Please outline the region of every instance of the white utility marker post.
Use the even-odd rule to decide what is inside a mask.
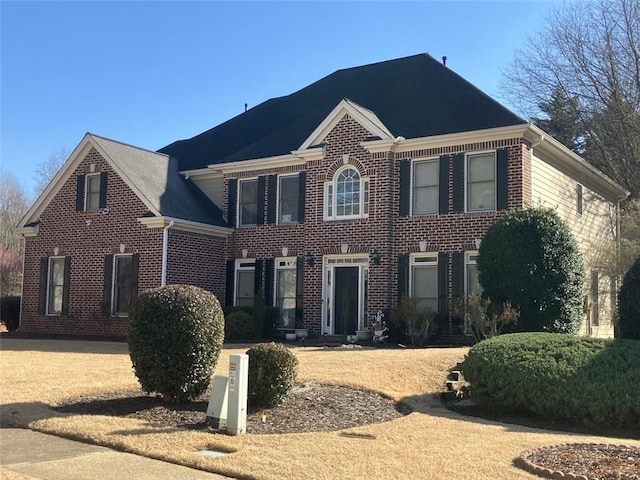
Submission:
[[[237,354],[235,355],[230,355],[229,364],[228,391],[228,404],[227,433],[234,435],[246,433],[247,396],[248,382],[248,371],[249,359],[247,354]]]
[[[228,405],[228,378],[223,376],[214,376],[212,384],[210,400],[208,406],[206,414],[207,422],[209,425],[218,430],[226,430],[227,425]]]

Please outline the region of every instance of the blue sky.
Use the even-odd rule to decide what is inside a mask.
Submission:
[[[489,94],[499,99],[501,71],[511,63],[516,48],[543,25],[544,18],[562,2],[553,0],[383,2],[379,1],[335,2],[304,1],[294,2],[210,2],[118,1],[18,2],[1,0],[0,167],[16,174],[28,190],[33,190],[35,166],[62,148],[72,151],[87,131],[137,146],[155,150],[178,139],[189,138],[243,112],[245,103],[252,107],[268,99],[293,92],[341,68],[346,68],[426,52],[439,59],[446,54],[449,67]]]

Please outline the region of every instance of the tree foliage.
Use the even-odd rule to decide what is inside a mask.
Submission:
[[[36,183],[35,186],[35,192],[37,196],[43,192],[68,158],[70,154],[67,149],[63,147],[51,153],[47,159],[37,164],[34,177],[33,178]]]
[[[0,171],[0,296],[18,294],[20,293],[20,288],[22,268],[23,239],[16,231],[18,224],[28,209],[29,201],[24,189],[15,175]]]
[[[525,46],[518,50],[510,67],[505,73],[504,88],[508,97],[526,114],[532,117],[543,114],[545,118],[534,118],[543,129],[547,128],[570,148],[575,148],[574,142],[578,141],[583,157],[630,191],[634,197],[640,197],[640,0],[593,0],[576,2],[566,2],[552,13],[541,30],[529,38]]]
[[[515,328],[519,331],[543,331],[565,333],[575,333],[581,321],[585,277],[583,260],[576,243],[568,227],[553,210],[541,208],[532,208],[509,212],[489,228],[480,246],[478,262],[479,280],[483,287],[483,295],[498,303],[510,302],[521,314]]]

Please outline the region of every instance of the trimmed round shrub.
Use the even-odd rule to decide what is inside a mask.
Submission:
[[[225,323],[225,336],[226,340],[246,340],[254,338],[254,318],[246,311],[239,310],[233,312],[226,316]]]
[[[518,331],[541,331],[565,333],[576,333],[582,317],[585,275],[583,260],[576,243],[568,227],[553,210],[541,208],[532,208],[509,212],[489,228],[481,243],[477,262],[480,282],[483,288],[483,295],[498,303],[510,302],[521,314],[514,329]]]
[[[632,340],[608,340],[568,335],[536,332],[504,335],[480,342],[471,348],[461,367],[465,378],[470,384],[471,398],[478,403],[497,411],[507,411],[531,413],[544,417],[594,425],[609,425],[634,428],[640,427],[640,361],[640,342]]]
[[[253,407],[268,407],[280,404],[286,397],[295,384],[297,375],[298,361],[294,354],[284,345],[272,342],[258,344],[250,348],[247,352],[249,358],[248,381],[248,404]]]
[[[171,285],[139,294],[129,315],[128,336],[129,349],[134,371],[144,391],[148,393],[160,393],[166,401],[175,403],[192,399],[203,393],[209,384],[211,374],[216,364],[222,347],[224,335],[224,316],[221,306],[213,294],[195,286],[183,285]]]
[[[634,263],[624,276],[618,299],[619,323],[619,333],[621,338],[640,340],[640,257],[638,257]]]

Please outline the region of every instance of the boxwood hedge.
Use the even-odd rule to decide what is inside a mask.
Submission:
[[[183,285],[172,285],[139,294],[129,315],[128,336],[130,355],[135,373],[144,391],[160,393],[166,401],[179,402],[191,399],[201,394],[209,384],[211,374],[216,364],[222,347],[224,335],[224,316],[221,306],[213,294],[195,286]]]
[[[268,407],[280,404],[286,397],[295,384],[297,376],[298,361],[294,354],[283,344],[272,342],[256,344],[246,351],[249,358],[248,379],[248,404],[253,407]]]
[[[609,340],[580,337],[564,334],[541,333],[537,332],[504,335],[480,342],[471,349],[462,365],[463,374],[470,385],[471,398],[478,403],[499,411],[529,412],[545,417],[595,425],[609,425],[634,428],[640,426],[640,341],[630,340]]]

